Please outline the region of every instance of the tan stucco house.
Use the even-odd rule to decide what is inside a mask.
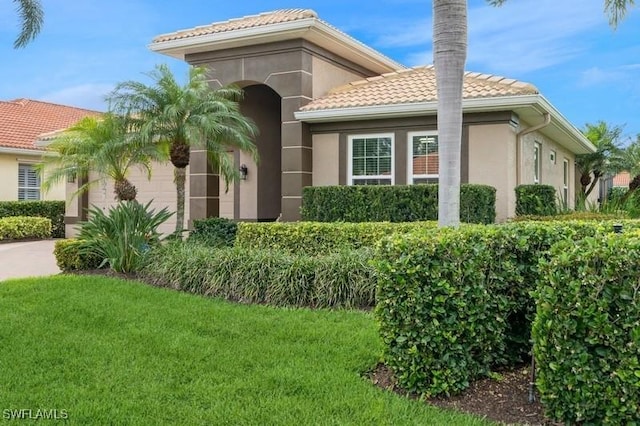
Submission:
[[[243,113],[253,119],[261,129],[256,141],[261,160],[257,165],[243,152],[230,152],[238,167],[247,166],[247,176],[226,192],[215,171],[208,167],[204,152],[193,151],[189,172],[189,217],[193,219],[214,216],[245,220],[269,221],[281,216],[283,220],[299,220],[303,188],[310,185],[409,184],[438,181],[438,136],[436,122],[436,86],[433,66],[407,68],[323,21],[312,10],[288,9],[235,19],[158,36],[149,47],[153,51],[209,68],[212,88],[235,83],[244,89],[245,97],[241,105]],[[502,221],[515,214],[515,187],[520,184],[541,183],[556,186],[559,195],[573,204],[575,187],[575,155],[594,151],[594,147],[533,85],[492,75],[465,73],[461,182],[489,184],[497,189],[497,218]],[[175,193],[170,180],[161,178],[172,171],[158,171],[161,180],[154,185],[157,197]]]
[[[26,99],[18,99],[9,101],[0,101],[0,183],[0,201],[33,200],[65,200],[65,187],[64,183],[55,186],[47,192],[42,191],[40,187],[41,180],[36,171],[35,167],[41,160],[44,148],[36,144],[41,135],[67,128],[86,116],[99,114],[98,112],[62,105]]]

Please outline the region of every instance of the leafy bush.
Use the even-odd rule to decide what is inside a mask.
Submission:
[[[384,237],[396,233],[403,233],[425,229],[433,229],[438,225],[434,222],[422,222],[400,223],[378,222],[349,223],[339,222],[326,223],[320,222],[296,222],[282,223],[278,222],[266,223],[250,223],[246,222],[238,224],[236,246],[248,249],[252,248],[284,250],[294,253],[302,252],[310,254],[320,254],[343,249],[357,249],[361,247],[374,247],[377,242]]]
[[[58,267],[64,272],[88,270],[96,269],[103,263],[103,259],[93,255],[81,253],[81,247],[82,243],[76,239],[65,239],[56,241],[54,249],[54,254]]]
[[[152,250],[147,264],[140,274],[144,279],[152,283],[198,294],[213,296],[249,303],[265,303],[278,306],[302,306],[318,308],[351,308],[372,307],[375,302],[376,271],[369,263],[372,256],[371,250],[343,251],[320,256],[310,256],[302,253],[294,254],[275,249],[215,248],[200,244],[176,242]]]
[[[579,212],[574,212],[559,214],[548,216],[524,215],[515,217],[509,220],[513,222],[532,221],[602,221],[628,218],[624,211],[620,211],[615,213],[605,213],[581,211]]]
[[[165,208],[158,212],[149,209],[151,202],[143,205],[135,201],[122,201],[110,209],[106,215],[99,207],[92,207],[89,211],[89,221],[82,223],[78,237],[80,241],[80,254],[85,255],[94,255],[103,259],[115,272],[129,273],[137,271],[142,265],[146,252],[153,246],[159,243],[161,234],[157,230],[158,226],[167,220],[173,214]]]
[[[394,186],[340,186],[306,187],[303,191],[302,219],[307,221],[334,222],[340,221],[349,222],[405,222],[437,220],[438,208],[438,185],[396,185]],[[495,219],[495,189],[489,186],[465,184],[461,186],[460,206],[461,221],[471,223],[493,223]]]
[[[640,233],[633,232],[628,235],[611,235],[585,239],[577,243],[560,242],[552,248],[550,260],[543,262],[541,284],[536,292],[537,314],[533,328],[534,347],[538,368],[538,388],[548,416],[572,424],[637,424],[640,420],[640,296],[639,288],[640,272],[637,261],[640,256]]]
[[[380,278],[376,310],[385,347],[385,361],[396,372],[400,385],[411,391],[431,395],[456,392],[465,388],[471,379],[485,373],[494,365],[508,365],[526,360],[530,347],[530,332],[536,306],[530,294],[540,277],[539,260],[548,257],[550,247],[562,240],[578,241],[586,237],[611,233],[613,221],[605,222],[554,221],[550,222],[520,222],[489,226],[470,226],[455,230],[446,229],[416,234],[397,234],[382,241],[377,255]],[[624,220],[626,232],[639,228],[640,221]]]
[[[534,185],[520,185],[515,188],[516,196],[516,215],[520,216],[524,215],[547,216],[556,214],[556,192],[555,188],[549,185],[542,185],[536,184]]]
[[[190,241],[208,244],[214,247],[225,246],[233,246],[236,237],[237,227],[237,223],[229,219],[214,217],[204,219],[194,220],[193,224],[194,230],[190,232],[188,240]]]
[[[16,216],[44,217],[50,219],[52,228],[51,237],[56,238],[64,238],[65,234],[64,216],[65,214],[65,201],[2,201],[0,204],[0,218]]]
[[[12,217],[8,217],[0,218],[0,241],[5,240],[36,239],[45,239],[51,237],[51,220],[47,218],[37,217],[14,216]]]

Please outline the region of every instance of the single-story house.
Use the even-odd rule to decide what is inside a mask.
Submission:
[[[34,166],[40,162],[45,149],[35,144],[41,135],[67,128],[86,116],[99,114],[99,112],[62,105],[27,99],[18,99],[9,101],[0,101],[0,182],[0,201],[33,200],[65,200],[65,184],[61,183],[55,186],[45,193],[40,187],[41,181]]]
[[[436,83],[433,66],[407,68],[323,21],[311,9],[287,9],[215,23],[157,36],[150,45],[150,50],[210,69],[212,88],[235,84],[244,89],[245,97],[241,104],[242,112],[256,122],[261,131],[256,141],[261,159],[257,165],[245,153],[229,151],[239,168],[246,165],[246,179],[233,184],[227,193],[216,172],[208,166],[205,152],[193,150],[189,167],[188,206],[190,219],[219,216],[240,220],[269,221],[280,217],[287,221],[299,220],[303,188],[314,185],[411,184],[438,182],[438,147]],[[594,151],[594,147],[533,85],[492,75],[466,72],[464,86],[461,182],[488,184],[497,188],[497,220],[504,220],[515,215],[515,187],[520,184],[551,184],[572,206],[575,195],[575,155]],[[164,187],[157,184],[157,195],[175,192],[171,185]],[[161,177],[170,172],[158,171]]]

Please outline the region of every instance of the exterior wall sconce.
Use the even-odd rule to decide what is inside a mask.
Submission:
[[[245,180],[247,179],[248,171],[246,164],[242,164],[239,168],[240,176],[241,180]]]

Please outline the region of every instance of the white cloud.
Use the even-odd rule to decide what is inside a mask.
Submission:
[[[102,111],[106,110],[105,96],[114,88],[113,84],[90,83],[64,88],[53,92],[47,93],[40,97],[40,100],[66,105],[95,110]]]

